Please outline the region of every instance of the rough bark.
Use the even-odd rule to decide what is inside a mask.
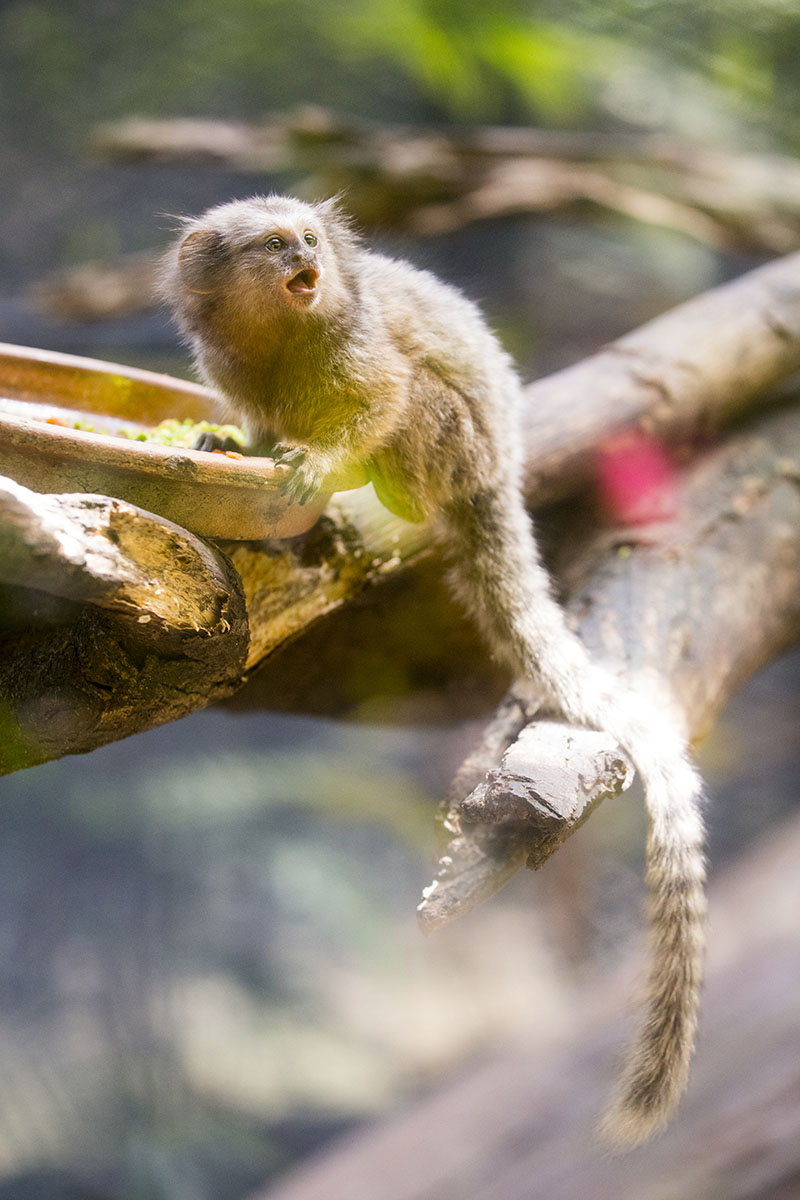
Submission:
[[[688,448],[706,445],[717,432],[745,409],[767,402],[775,384],[800,368],[800,253],[780,259],[674,308],[579,363],[528,386],[526,418],[526,493],[536,503],[554,499],[592,477],[599,449],[621,430],[633,427]]]
[[[178,718],[234,694],[256,662],[376,580],[411,559],[422,543],[420,528],[381,518],[377,530],[369,517],[374,507],[363,492],[342,499],[309,535],[289,541],[226,544],[227,551],[124,501],[98,496],[42,495],[0,478],[0,571],[3,656],[0,668],[0,718],[5,736],[0,742],[0,773],[77,753]]]
[[[96,747],[129,734],[177,718],[235,690],[240,685],[248,642],[245,602],[240,579],[223,555],[181,528],[123,502],[99,496],[41,496],[6,480],[0,482],[0,593],[3,615],[3,651],[0,661],[0,713],[4,735],[0,744],[0,771],[5,772]]]

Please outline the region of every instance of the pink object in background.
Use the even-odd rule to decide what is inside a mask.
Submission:
[[[596,466],[599,487],[602,500],[615,520],[628,524],[645,524],[668,519],[674,515],[676,506],[676,472],[662,444],[654,438],[638,430],[630,430],[609,438],[599,449]]]

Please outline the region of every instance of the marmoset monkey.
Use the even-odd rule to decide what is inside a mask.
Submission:
[[[205,380],[219,391],[227,412],[244,425],[255,453],[273,452],[293,466],[286,491],[301,503],[321,487],[372,481],[379,498],[390,511],[413,522],[429,518],[449,559],[456,592],[476,618],[495,652],[537,687],[566,718],[610,731],[629,754],[644,780],[650,825],[647,853],[651,947],[642,1023],[604,1127],[620,1143],[636,1144],[669,1118],[685,1086],[694,1039],[704,944],[704,868],[699,779],[690,763],[679,719],[626,688],[592,660],[552,595],[521,494],[520,382],[511,362],[471,301],[430,274],[364,249],[334,200],[312,204],[273,195],[224,204],[187,223],[165,261],[163,288]]]

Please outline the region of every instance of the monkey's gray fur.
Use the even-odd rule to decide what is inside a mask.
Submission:
[[[295,467],[287,491],[301,501],[323,485],[371,479],[384,505],[411,520],[430,519],[451,562],[453,584],[493,647],[519,676],[530,678],[568,719],[607,729],[630,754],[644,780],[650,823],[647,854],[651,948],[644,1000],[644,1018],[603,1128],[618,1143],[634,1145],[668,1120],[685,1086],[694,1041],[704,945],[704,861],[699,779],[689,762],[681,724],[668,708],[626,688],[592,661],[552,596],[521,494],[520,382],[509,360],[472,302],[430,274],[364,249],[333,201],[310,205],[288,197],[266,196],[224,204],[189,222],[166,257],[162,286],[205,379],[220,392],[229,412],[244,424],[255,452],[274,449]]]

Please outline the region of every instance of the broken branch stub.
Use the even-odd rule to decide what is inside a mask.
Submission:
[[[604,732],[578,728],[555,720],[537,720],[526,726],[504,753],[499,769],[488,773],[485,783],[474,790],[460,805],[462,823],[503,824],[508,820],[524,828],[528,845],[527,865],[534,869],[539,867],[561,843],[565,827],[577,828],[602,799],[619,793],[630,785],[634,769],[613,738]]]
[[[418,912],[421,928],[427,933],[465,913],[498,890],[523,864],[535,869],[542,865],[568,835],[578,827],[603,798],[621,793],[633,779],[633,768],[610,735],[551,720],[536,720],[522,730],[503,755],[499,765],[458,805],[457,816],[450,814],[451,827],[457,831],[440,863],[435,881],[425,890]]]

